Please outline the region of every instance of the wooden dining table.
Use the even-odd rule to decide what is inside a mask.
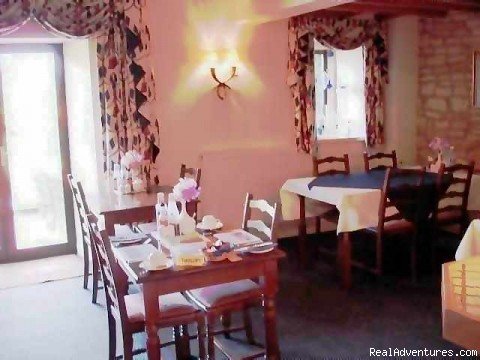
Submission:
[[[263,278],[263,304],[265,331],[265,354],[268,359],[280,359],[280,353],[277,334],[275,297],[278,291],[278,261],[286,256],[284,252],[276,248],[272,251],[264,254],[241,254],[242,261],[232,262],[226,260],[219,262],[207,262],[205,266],[184,268],[174,267],[158,271],[146,271],[139,266],[139,262],[129,263],[117,255],[118,263],[128,277],[143,288],[143,292],[145,311],[145,318],[147,338],[147,352],[149,360],[157,360],[161,359],[160,340],[155,320],[161,316],[159,308],[159,295],[185,291],[217,284],[226,283],[244,279]]]
[[[155,206],[157,203],[157,193],[162,193],[167,194],[173,192],[173,186],[167,185],[161,185],[153,186],[149,192],[141,192],[130,194],[119,194],[113,190],[113,186],[110,182],[106,182],[99,185],[95,192],[88,195],[89,202],[91,202],[90,208],[95,213],[103,216],[105,224],[105,229],[109,236],[115,235],[114,224],[131,224],[139,222],[150,222],[155,220]],[[194,200],[187,203],[187,212],[192,216],[196,214],[199,201]]]
[[[309,258],[306,245],[306,218],[316,216],[316,204],[334,205],[339,212],[337,231],[339,238],[337,261],[340,271],[342,287],[348,289],[352,284],[352,266],[360,265],[352,260],[352,252],[351,235],[354,231],[378,226],[378,211],[381,195],[380,184],[383,184],[384,175],[373,172],[370,173],[353,173],[344,177],[348,178],[363,177],[362,181],[366,181],[371,183],[356,187],[351,184],[343,186],[340,180],[326,175],[322,181],[332,183],[325,186],[310,186],[315,177],[290,179],[285,182],[280,191],[283,220],[299,220],[299,251],[302,264],[307,264]],[[474,188],[472,184],[470,198],[475,197],[472,193],[480,190],[480,185]],[[477,205],[477,201],[471,201],[469,209]],[[376,177],[376,179],[367,179],[370,177]]]

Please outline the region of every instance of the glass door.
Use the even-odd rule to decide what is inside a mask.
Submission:
[[[3,239],[0,243],[3,259],[9,261],[32,259],[75,252],[75,236],[73,220],[73,205],[67,189],[66,174],[70,172],[69,161],[67,123],[65,99],[62,49],[60,45],[32,44],[34,45],[0,45],[0,94],[2,114],[1,119],[3,130],[2,150],[3,156],[1,170],[4,181],[0,180],[0,189],[3,194],[2,201],[3,220],[0,229]]]

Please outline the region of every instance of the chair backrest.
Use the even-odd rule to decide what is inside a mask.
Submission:
[[[421,195],[423,188],[425,173],[425,169],[402,169],[388,168],[386,172],[380,201],[378,219],[378,231],[380,234],[383,232],[385,224],[391,221],[400,220],[406,220],[404,211],[412,213],[409,221],[413,222],[417,219],[420,208]],[[399,211],[399,207],[403,211]]]
[[[447,191],[442,194],[440,194],[437,208],[435,214],[437,217],[443,213],[447,212],[452,213],[458,212],[458,219],[467,220],[467,208],[471,182],[474,170],[475,163],[472,161],[467,164],[455,164],[451,166],[446,166],[442,164],[439,171],[439,175],[452,174],[452,181]]]
[[[123,326],[128,320],[124,298],[124,294],[121,289],[127,289],[128,283],[120,273],[121,269],[115,259],[109,238],[105,230],[101,231],[99,230],[97,217],[93,214],[88,214],[89,227],[92,237],[92,246],[94,246],[99,266],[102,276],[104,287],[108,314],[121,320]]]
[[[397,160],[396,151],[394,150],[393,149],[392,153],[385,153],[379,152],[371,155],[366,152],[363,153],[365,171],[367,172],[371,170],[378,169],[385,169],[389,167],[393,168],[397,168]],[[383,160],[387,159],[388,162],[392,162],[388,165],[382,164],[372,167],[371,164],[372,161]]]
[[[318,159],[319,158],[312,158],[313,166],[313,173],[312,171],[313,176],[333,175],[336,174],[350,174],[350,167],[348,154],[344,154],[343,157],[336,157],[332,156]],[[334,168],[323,171],[319,171],[319,166],[323,164],[334,164],[337,163],[343,165],[343,169]]]
[[[242,229],[249,231],[250,229],[254,229],[259,232],[263,234],[270,240],[275,242],[276,240],[275,228],[276,224],[275,222],[277,215],[277,203],[274,203],[272,207],[266,200],[260,199],[254,199],[251,193],[247,193],[245,202],[244,207],[244,211],[242,225]],[[265,216],[269,218],[269,226],[262,220],[258,219],[252,219],[252,209],[256,209],[260,211],[265,214]]]
[[[90,235],[87,216],[90,212],[90,211],[86,202],[85,195],[82,187],[80,183],[75,181],[72,175],[68,173],[67,177],[68,181],[72,194],[77,210],[79,217],[82,238],[85,243],[90,244]]]
[[[201,174],[201,169],[199,168],[195,168],[191,167],[189,168],[184,164],[181,165],[180,174],[180,178],[188,177],[193,178],[196,182],[198,187],[200,186]]]

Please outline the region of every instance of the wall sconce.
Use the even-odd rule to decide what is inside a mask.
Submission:
[[[230,77],[226,80],[224,81],[220,81],[217,76],[216,73],[216,69],[214,68],[210,68],[210,71],[213,78],[218,84],[216,87],[217,97],[218,95],[219,99],[224,100],[226,96],[226,90],[231,88],[230,86],[226,84],[229,81],[235,76],[236,76],[236,72],[237,70],[236,66],[232,66],[231,69],[231,73]]]

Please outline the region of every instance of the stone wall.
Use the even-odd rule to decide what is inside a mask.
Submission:
[[[419,30],[419,66],[417,140],[417,160],[422,163],[426,161],[427,155],[431,153],[428,147],[429,140],[437,135],[446,138],[455,146],[457,158],[476,160],[480,168],[480,109],[472,107],[472,83],[473,65],[472,58],[474,49],[480,49],[480,15],[471,13],[453,12],[444,18],[430,18],[420,19]]]

